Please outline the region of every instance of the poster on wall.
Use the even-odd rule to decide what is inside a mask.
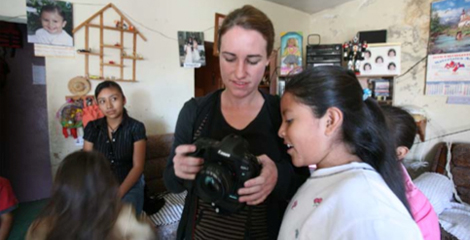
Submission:
[[[470,0],[444,0],[431,3],[430,35],[428,49],[428,54],[456,53],[454,52],[466,52],[470,51]]]
[[[361,61],[360,68],[360,76],[395,76],[400,74],[401,68],[401,45],[398,43],[387,43],[385,44],[368,44],[367,48],[364,52],[364,60]]]
[[[72,30],[73,28],[73,6],[71,2],[56,1],[50,0],[44,0],[40,1],[34,0],[26,0],[27,18],[27,26],[28,42],[46,45],[63,46],[73,46]]]
[[[464,96],[470,97],[470,52],[463,52],[461,53],[441,54],[429,55],[427,65],[428,66],[426,80],[426,94],[429,95]]]
[[[205,54],[204,41],[204,32],[192,32],[178,31],[178,38],[180,66],[186,68],[198,68],[202,66],[205,66],[206,62]]]
[[[281,32],[281,66],[280,75],[285,76],[294,73],[299,73],[302,69],[302,55],[303,37],[302,32]]]

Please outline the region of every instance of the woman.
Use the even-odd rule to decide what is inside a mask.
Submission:
[[[95,96],[99,107],[105,116],[104,117],[88,123],[85,129],[83,150],[87,151],[96,150],[104,154],[110,162],[113,172],[120,185],[119,190],[119,196],[124,201],[132,204],[135,207],[137,215],[141,213],[143,207],[144,191],[144,183],[143,174],[146,146],[146,139],[145,126],[140,122],[128,116],[126,109],[124,107],[126,99],[121,88],[116,82],[110,81],[104,81],[97,86],[95,90]]]
[[[286,149],[276,132],[281,123],[278,98],[262,94],[258,88],[273,49],[274,35],[273,25],[264,13],[251,6],[245,6],[232,12],[225,18],[219,32],[219,60],[222,78],[225,88],[200,98],[188,100],[180,112],[175,132],[175,139],[164,175],[166,187],[173,192],[182,192],[188,189],[183,215],[178,228],[178,239],[275,239],[279,230],[281,218],[287,202],[304,179],[296,174],[289,158],[285,153]],[[227,216],[216,213],[210,204],[199,199],[194,193],[192,186],[197,173],[201,170],[204,159],[186,156],[195,151],[194,140],[203,137],[219,140],[230,134],[238,134],[249,142],[249,151],[257,156],[262,166],[260,175],[245,182],[243,188],[239,189],[239,202],[247,203],[246,207],[239,212]]]
[[[110,165],[103,155],[97,152],[88,152],[78,151],[67,156],[61,163],[55,177],[51,198],[43,211],[30,227],[26,236],[27,240],[81,239],[86,240],[121,239],[154,239],[154,234],[152,228],[149,224],[137,221],[133,208],[129,205],[122,205],[118,196],[119,186],[110,169]]]

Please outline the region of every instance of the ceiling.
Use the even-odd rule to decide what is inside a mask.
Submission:
[[[292,8],[306,13],[311,14],[327,9],[340,5],[347,2],[348,2],[353,0],[265,0],[272,2]]]

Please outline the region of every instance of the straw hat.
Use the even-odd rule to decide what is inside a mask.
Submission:
[[[91,85],[89,81],[86,78],[82,77],[74,77],[69,81],[68,86],[69,89],[72,94],[80,96],[86,95],[90,90],[91,89]]]

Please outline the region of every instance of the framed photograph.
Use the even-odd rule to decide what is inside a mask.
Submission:
[[[361,61],[360,68],[360,76],[396,76],[400,74],[401,68],[401,47],[400,43],[385,43],[383,44],[368,44],[367,48],[364,52],[364,60]]]
[[[73,29],[73,6],[71,2],[48,0],[40,1],[26,0],[27,18],[28,42],[47,45],[64,46],[73,47],[72,27]]]
[[[218,56],[219,55],[218,48],[218,43],[219,41],[218,36],[218,32],[222,24],[224,19],[225,19],[226,15],[221,14],[217,13],[215,15],[214,35],[214,41],[213,54],[214,56]]]
[[[180,66],[186,68],[198,68],[206,65],[204,42],[204,32],[196,32],[178,31],[178,35],[179,57]]]

